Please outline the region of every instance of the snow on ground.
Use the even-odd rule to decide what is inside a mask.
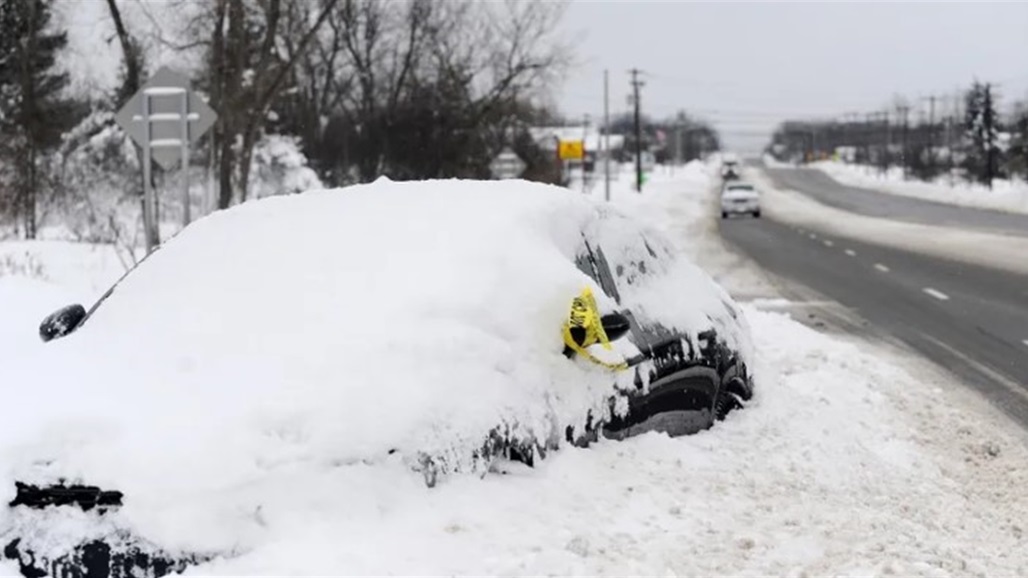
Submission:
[[[992,190],[981,184],[956,181],[956,184],[951,184],[946,177],[940,177],[933,182],[914,180],[904,180],[902,168],[894,167],[883,174],[877,167],[850,164],[834,161],[820,161],[809,165],[821,170],[841,183],[852,186],[880,190],[888,193],[913,197],[944,203],[1019,213],[1028,213],[1028,183],[1018,180],[1013,180],[995,179]]]
[[[938,576],[1028,575],[1028,497],[1022,492],[1028,481],[1026,438],[998,413],[933,367],[876,345],[827,337],[766,308],[776,303],[760,299],[744,306],[757,349],[757,393],[751,405],[709,431],[681,439],[651,434],[621,442],[602,442],[589,449],[564,449],[532,469],[509,466],[506,474],[454,477],[430,490],[399,463],[359,464],[281,480],[282,491],[259,496],[261,508],[235,513],[248,531],[238,536],[240,555],[192,569],[188,574],[374,574],[784,575]],[[655,174],[643,195],[615,188],[615,204],[674,235],[682,250],[708,263],[745,294],[771,293],[769,286],[755,290],[746,283],[766,283],[745,261],[724,253],[715,234],[708,167],[696,163],[671,174]],[[17,275],[25,285],[0,296],[4,311],[42,298],[26,275]]]
[[[195,574],[321,573],[639,575],[856,575],[869,576],[1024,575],[1028,568],[1024,544],[1028,510],[1021,490],[1026,482],[1024,443],[982,419],[965,415],[943,400],[947,379],[929,373],[915,378],[890,359],[827,338],[784,317],[750,308],[747,312],[758,342],[762,388],[753,405],[708,432],[677,440],[654,434],[620,442],[604,442],[588,450],[566,449],[533,470],[516,469],[507,475],[456,478],[429,491],[399,469],[361,468],[340,472],[325,480],[304,480],[304,495],[265,510],[267,524],[290,527],[289,533],[269,537],[251,554],[197,568]],[[333,500],[338,492],[356,497],[352,501]],[[321,505],[315,515],[306,503]]]
[[[38,334],[39,324],[45,316],[63,306],[78,303],[89,306],[126,271],[113,246],[70,243],[54,241],[0,241],[0,365],[4,357],[17,358],[21,353],[41,346]]]
[[[318,572],[460,574],[847,575],[1019,575],[1028,570],[1028,557],[1023,552],[1028,504],[1020,491],[1028,477],[1020,466],[1028,456],[1023,439],[1003,425],[1003,418],[929,365],[914,365],[890,351],[834,340],[760,307],[773,302],[758,301],[746,307],[759,354],[757,397],[751,406],[710,431],[674,440],[655,434],[617,443],[605,442],[589,450],[564,450],[533,470],[515,469],[507,475],[457,479],[429,491],[406,482],[401,473],[351,472],[362,496],[370,499],[340,524],[326,511],[310,529],[247,556],[202,567],[196,573]],[[636,215],[648,214],[668,230],[705,232],[712,212],[704,166],[696,165],[676,177],[655,175],[642,198],[625,186],[613,190],[615,202]],[[679,237],[688,252],[717,247],[715,239]],[[736,257],[708,255],[708,259],[725,269]],[[305,525],[303,514],[293,514],[298,527]]]

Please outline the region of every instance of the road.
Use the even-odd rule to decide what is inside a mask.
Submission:
[[[723,237],[770,272],[803,285],[851,309],[879,329],[889,333],[973,386],[1028,429],[1028,276],[924,255],[878,244],[826,237],[823,233],[801,229],[767,219],[731,219],[720,223]],[[790,180],[792,188],[816,198],[849,194],[845,187],[832,189],[833,180],[821,184],[816,178],[785,176],[777,169],[779,182]],[[923,202],[907,205],[912,212]],[[819,182],[817,194],[808,190]]]
[[[777,188],[798,191],[824,204],[862,215],[922,224],[957,227],[964,229],[1028,237],[1028,215],[973,208],[935,202],[844,185],[836,181],[820,170],[768,168],[765,172]]]

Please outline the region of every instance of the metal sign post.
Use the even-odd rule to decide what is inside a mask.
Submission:
[[[188,173],[190,145],[198,140],[213,124],[217,117],[216,113],[191,90],[188,79],[166,68],[162,68],[136,93],[116,115],[116,122],[142,150],[144,187],[143,217],[148,254],[160,243],[157,199],[152,184],[152,162],[156,162],[169,171],[181,162],[182,179],[183,227],[191,221],[191,208]]]
[[[183,227],[187,226],[191,220],[191,205],[189,193],[188,165],[189,159],[189,106],[188,97],[185,90],[183,90],[180,102],[180,114],[179,116],[181,152],[183,171],[182,185],[183,189]]]
[[[159,237],[155,235],[156,227],[155,200],[152,189],[151,136],[151,122],[144,122],[142,148],[144,192],[143,205],[144,234],[147,254],[151,253],[159,241]],[[142,118],[150,119],[150,100],[145,95],[142,101]]]

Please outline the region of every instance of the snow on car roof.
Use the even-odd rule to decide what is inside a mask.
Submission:
[[[585,230],[608,222],[601,235],[611,255],[619,254],[619,244],[639,243],[641,226],[608,206],[561,188],[523,182],[440,181],[401,183],[382,180],[372,184],[265,199],[215,213],[191,225],[127,277],[78,332],[38,349],[36,356],[4,369],[3,382],[23,384],[16,405],[8,404],[0,423],[0,498],[13,491],[13,480],[49,482],[61,476],[119,490],[128,496],[125,513],[152,532],[160,529],[170,496],[222,491],[275,476],[385,460],[393,449],[411,459],[419,452],[447,452],[455,445],[478,448],[487,432],[501,423],[555,434],[553,424],[580,424],[589,408],[601,413],[617,380],[627,387],[632,377],[574,363],[561,355],[560,325],[574,296],[589,284],[607,309],[615,306],[573,263]],[[675,286],[643,288],[632,306],[693,333],[712,325],[724,329],[731,311],[725,294],[695,267],[683,260],[669,268]],[[169,543],[212,545],[195,534],[172,534]],[[199,505],[181,504],[181,516],[211,516]],[[231,530],[219,526],[216,541],[232,542]]]

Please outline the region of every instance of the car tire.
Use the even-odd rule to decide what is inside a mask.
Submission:
[[[730,412],[744,407],[746,402],[752,399],[753,391],[745,367],[734,361],[724,372],[721,378],[721,384],[715,397],[714,414],[716,421],[723,421]]]
[[[759,210],[753,212],[753,216],[754,218],[759,219],[761,216],[761,211]]]
[[[737,392],[737,388],[725,386],[719,390],[714,409],[715,417],[716,421],[723,421],[731,411],[744,408],[744,400],[741,394]]]
[[[728,218],[728,214],[726,211],[722,211],[721,213],[721,217],[722,219],[726,219]]]

